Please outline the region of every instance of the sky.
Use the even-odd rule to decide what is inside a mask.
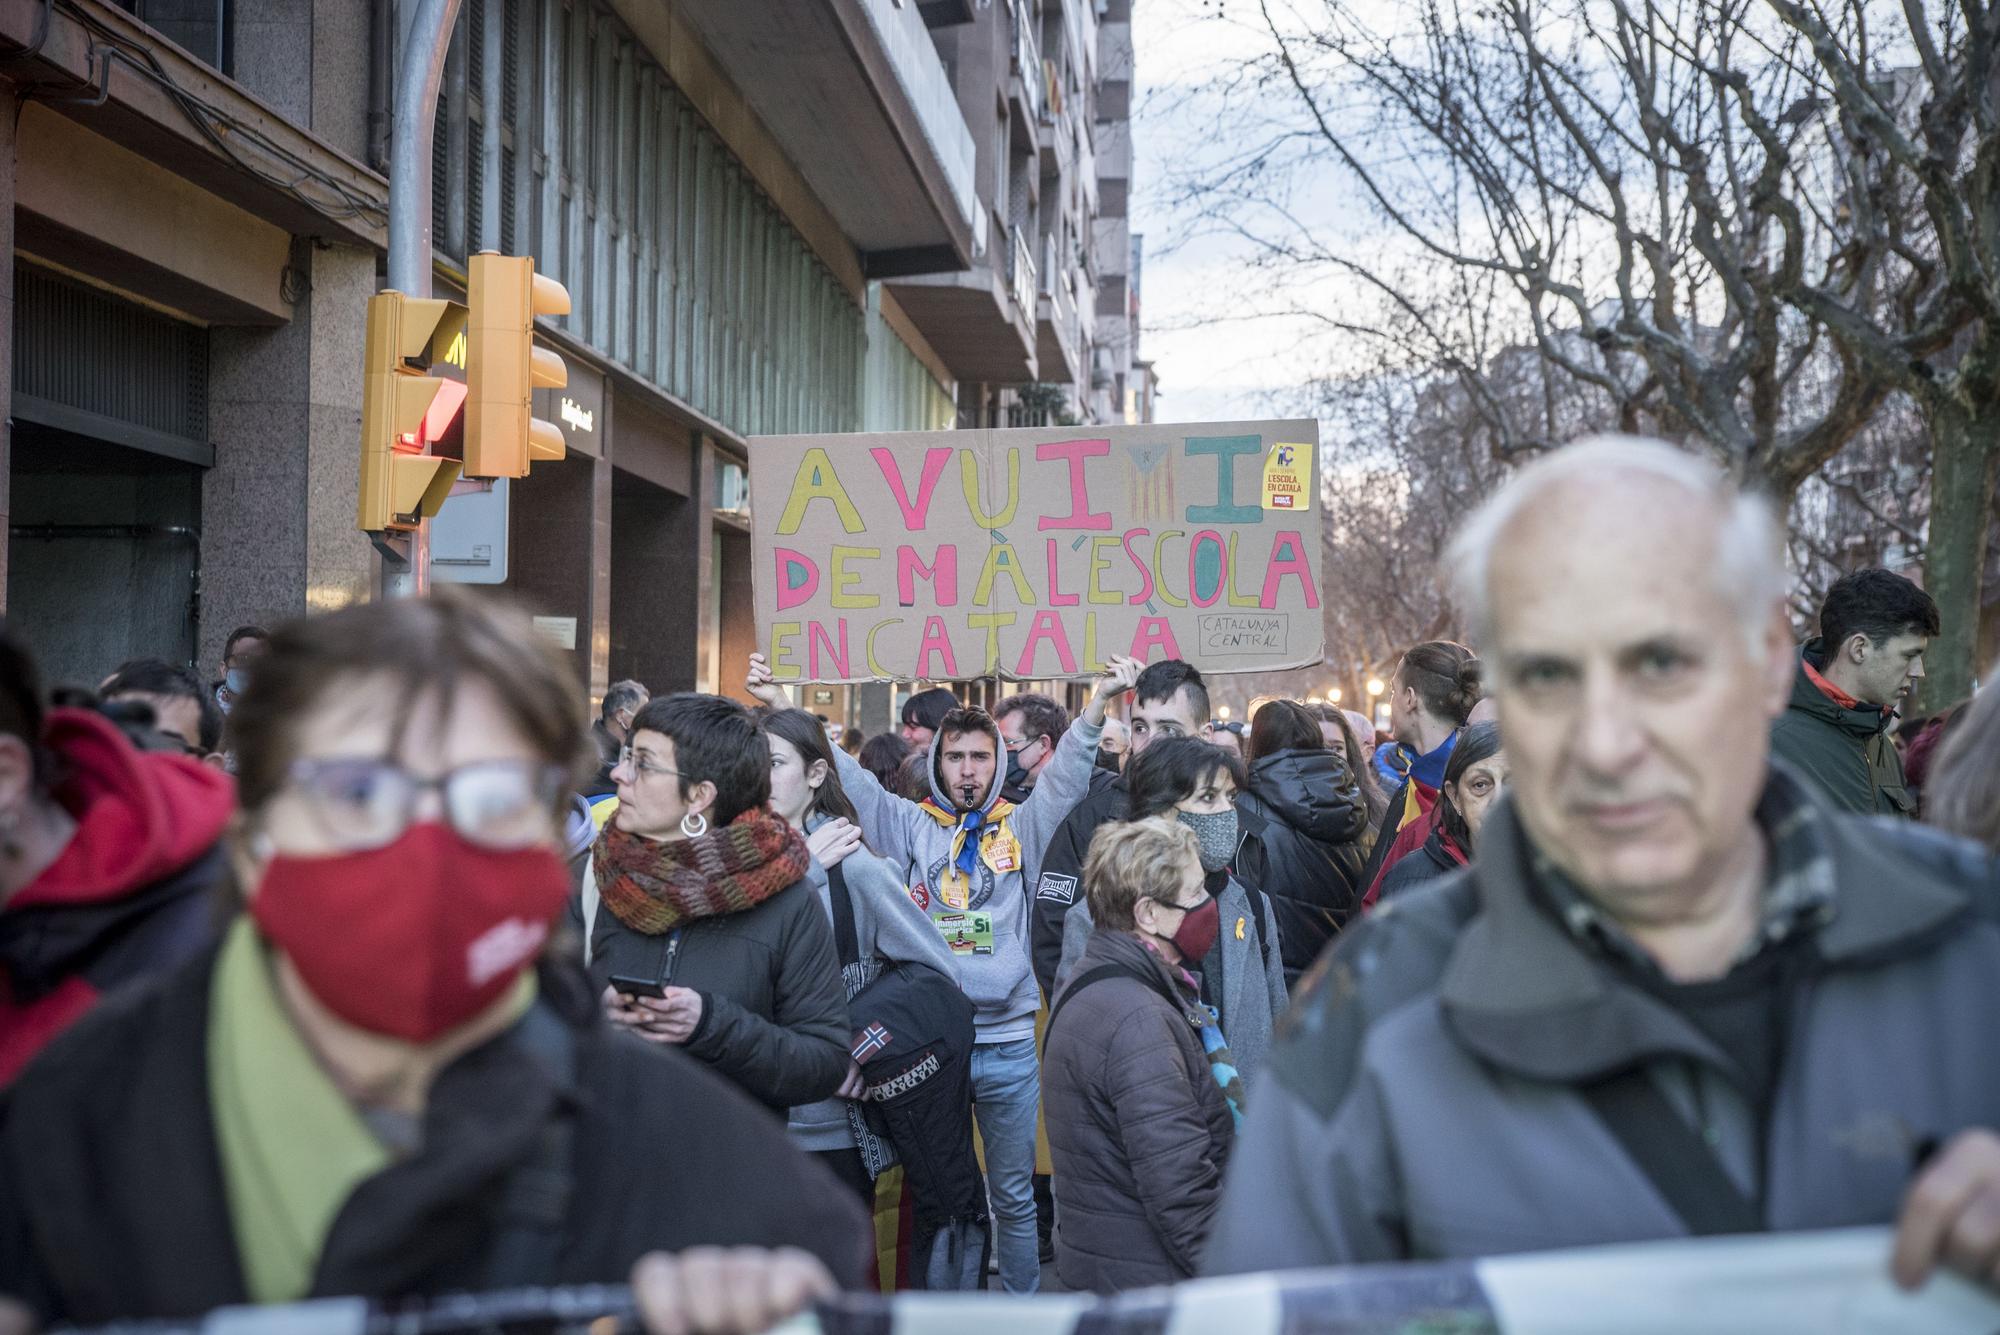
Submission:
[[[1247,273],[1238,243],[1211,236],[1175,243],[1179,215],[1165,179],[1175,155],[1210,131],[1186,96],[1224,62],[1255,50],[1255,39],[1239,26],[1252,5],[1230,0],[1136,0],[1133,17],[1135,56],[1133,230],[1147,238],[1141,284],[1142,319],[1141,352],[1154,361],[1161,394],[1156,416],[1162,421],[1219,421],[1265,418],[1297,411],[1288,397],[1318,369],[1320,349],[1303,350],[1304,331],[1296,320],[1242,317],[1229,308],[1229,296],[1244,289]]]

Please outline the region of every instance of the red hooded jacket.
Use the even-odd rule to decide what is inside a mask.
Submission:
[[[139,751],[110,721],[87,711],[61,709],[50,712],[42,741],[56,757],[54,797],[76,821],[75,835],[54,862],[0,908],[0,1087],[4,1087],[38,1051],[110,991],[190,956],[214,938],[219,916],[207,892],[219,881],[225,861],[218,842],[234,807],[234,783],[227,775],[183,756]]]

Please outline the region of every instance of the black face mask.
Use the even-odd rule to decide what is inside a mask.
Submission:
[[[1025,790],[1031,786],[1033,779],[1032,773],[1020,763],[1020,755],[1038,743],[1031,743],[1018,749],[1012,748],[1007,749],[1007,768],[1005,782],[1008,787],[1018,790]]]

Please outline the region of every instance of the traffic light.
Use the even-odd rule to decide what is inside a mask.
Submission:
[[[535,389],[567,386],[566,366],[558,354],[534,346],[533,329],[536,316],[569,314],[570,296],[561,284],[534,272],[533,259],[484,252],[472,256],[468,268],[467,407],[463,472],[472,477],[525,477],[533,461],[561,459],[565,453],[564,436],[555,424],[531,416],[531,394]]]
[[[433,364],[443,360],[466,331],[466,308],[448,300],[413,298],[387,290],[369,299],[366,321],[361,473],[357,527],[370,533],[416,530],[421,520],[436,515],[459,473],[464,423],[465,385],[426,374]]]

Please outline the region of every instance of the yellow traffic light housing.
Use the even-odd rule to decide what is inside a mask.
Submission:
[[[466,389],[459,383],[429,376],[429,367],[446,358],[466,329],[466,308],[446,300],[412,298],[387,290],[369,299],[366,322],[361,471],[357,527],[366,532],[412,531],[439,511],[460,471]]]
[[[566,365],[558,354],[534,346],[534,320],[539,316],[568,314],[572,308],[568,292],[560,283],[534,272],[533,259],[484,252],[474,255],[468,264],[467,400],[464,443],[464,472],[468,477],[526,477],[532,462],[564,458],[566,446],[559,426],[532,416],[532,391],[537,388],[560,388],[567,385]]]

